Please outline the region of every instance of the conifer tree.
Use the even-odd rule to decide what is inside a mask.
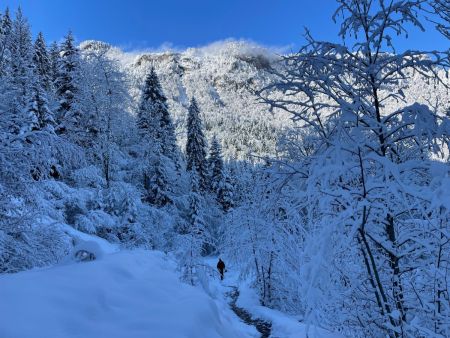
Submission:
[[[8,7],[6,10],[0,21],[0,131],[2,135],[2,138],[6,137],[11,128],[11,124],[10,111],[12,107],[12,102],[15,96],[14,92],[12,89],[11,65],[10,61],[11,53],[10,46],[11,42],[12,24]]]
[[[60,49],[57,43],[53,42],[50,46],[48,54],[49,54],[50,70],[50,77],[52,85],[55,86],[58,76],[59,71],[60,55]]]
[[[0,21],[0,77],[6,74],[6,65],[10,60],[10,49],[11,41],[12,25],[12,21],[10,17],[9,9],[6,8],[5,12]]]
[[[146,149],[145,153],[149,166],[145,171],[144,176],[144,187],[146,191],[147,201],[152,204],[161,207],[172,202],[170,197],[175,182],[173,181],[174,177],[170,173],[177,166],[178,160],[178,154],[175,137],[175,132],[171,118],[168,110],[167,101],[154,68],[152,68],[146,77],[140,101],[137,120],[137,127]]]
[[[207,190],[207,170],[206,147],[207,145],[203,130],[202,122],[200,118],[200,112],[195,98],[192,98],[188,112],[187,131],[187,142],[186,146],[187,166],[187,170],[190,171],[194,170],[198,173],[200,190],[204,191]]]
[[[150,140],[155,143],[160,144],[161,153],[177,163],[177,151],[175,131],[170,115],[167,104],[167,99],[164,94],[158,78],[154,68],[152,67],[145,80],[138,113],[138,119],[137,123],[141,136]]]
[[[29,94],[28,104],[26,113],[29,118],[30,123],[27,129],[31,130],[45,130],[53,133],[55,123],[53,115],[49,107],[47,95],[47,92],[42,88],[40,78],[35,78]]]
[[[80,64],[80,57],[78,48],[76,47],[72,33],[69,30],[69,32],[61,46],[60,55],[60,60],[58,68],[58,75],[56,81],[56,93],[58,97],[59,105],[57,109],[59,126],[58,127],[58,133],[75,132],[79,129],[81,121],[81,113],[76,104],[76,94],[78,90],[78,75]]]
[[[14,102],[16,111],[23,109],[25,107],[26,103],[27,92],[31,83],[30,79],[32,76],[32,44],[30,27],[27,20],[24,16],[20,7],[19,7],[12,25],[11,40],[10,48],[11,54],[11,66],[12,86],[15,93]]]
[[[37,37],[34,44],[34,51],[33,55],[34,71],[35,74],[39,79],[40,84],[44,90],[49,91],[51,87],[51,78],[52,76],[50,60],[47,49],[45,41],[42,33],[40,32]]]
[[[163,155],[159,154],[159,156],[153,156],[149,168],[148,181],[146,189],[147,193],[146,200],[151,204],[160,207],[173,203],[170,195],[170,191],[169,180],[166,165],[169,159]]]
[[[30,27],[20,8],[19,8],[12,23],[9,36],[4,39],[6,46],[3,57],[2,72],[0,83],[0,101],[4,107],[1,116],[1,127],[9,133],[17,135],[30,128],[33,123],[26,111],[27,99],[30,91],[33,74],[32,71],[32,48]],[[9,15],[5,15],[3,19],[9,21]],[[4,25],[5,21],[1,24]]]
[[[212,244],[212,238],[206,226],[206,223],[204,217],[204,200],[201,195],[200,180],[195,168],[190,171],[191,187],[191,193],[189,197],[189,212],[188,214],[186,228],[183,233],[183,238],[182,247],[183,255],[181,261],[183,272],[183,279],[193,285],[195,284],[196,268],[207,247]]]
[[[226,174],[224,174],[221,179],[218,185],[217,192],[217,200],[218,202],[221,206],[223,211],[226,212],[230,211],[234,206],[235,205],[233,191],[233,186],[231,178]]]
[[[222,152],[221,147],[215,135],[214,136],[211,142],[209,158],[208,157],[209,180],[209,185],[212,192],[216,193],[220,183],[222,181],[223,175],[224,166],[222,156]]]

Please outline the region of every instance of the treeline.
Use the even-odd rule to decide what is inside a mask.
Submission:
[[[174,127],[165,96],[154,68],[148,70],[138,104],[131,101],[129,93],[129,80],[116,61],[107,56],[110,47],[101,43],[92,43],[80,51],[70,31],[60,44],[54,43],[47,47],[43,34],[39,33],[33,42],[28,22],[19,8],[13,19],[7,9],[0,18],[0,272],[12,272],[55,263],[72,254],[77,241],[66,226],[101,237],[125,247],[141,247],[171,251],[183,257],[189,257],[189,261],[182,261],[180,266],[186,279],[195,283],[193,272],[200,256],[215,250],[220,224],[224,214],[234,206],[233,187],[229,164],[223,162],[220,141],[213,138],[210,148],[204,135],[200,109],[193,97],[187,110],[188,118],[186,149],[181,150],[177,144]]]

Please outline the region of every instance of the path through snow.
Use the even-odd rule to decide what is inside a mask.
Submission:
[[[261,335],[261,338],[269,338],[271,334],[271,330],[272,324],[271,322],[256,318],[255,320],[249,312],[242,308],[237,306],[236,303],[239,297],[239,292],[238,287],[233,287],[231,291],[226,294],[231,298],[230,307],[243,322],[249,325],[253,325]]]
[[[320,328],[300,322],[299,319],[276,310],[271,309],[260,305],[258,297],[253,289],[249,286],[248,281],[240,280],[238,271],[228,264],[226,259],[223,257],[228,270],[225,274],[225,278],[221,282],[218,273],[211,273],[212,277],[209,284],[209,294],[220,294],[229,304],[231,308],[239,317],[245,323],[251,325],[256,328],[255,337],[288,338],[343,338],[342,335],[336,334]],[[205,263],[212,270],[216,271],[217,257],[205,258]]]

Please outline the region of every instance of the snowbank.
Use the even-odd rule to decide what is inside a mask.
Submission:
[[[174,269],[174,265],[163,253],[139,250],[120,252],[104,256],[99,260],[87,263],[78,263],[0,276],[0,337],[11,338],[58,338],[65,337],[102,338],[175,337],[179,338],[216,337],[248,337],[243,326],[229,309],[225,307],[199,289],[180,283]]]

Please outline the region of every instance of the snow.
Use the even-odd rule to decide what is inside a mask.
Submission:
[[[221,281],[218,274],[214,274],[214,278],[210,281],[209,288],[211,294],[220,296],[224,301],[230,301],[226,294],[232,290],[232,287],[238,287],[240,293],[236,303],[237,306],[244,309],[251,314],[254,319],[261,319],[272,323],[272,328],[271,337],[284,338],[343,338],[343,336],[312,325],[308,325],[299,321],[299,319],[276,310],[261,306],[255,290],[251,288],[247,280],[243,279],[239,276],[239,271],[229,264],[227,264],[227,260],[225,256],[226,271],[225,276],[223,281]],[[218,259],[218,257],[210,257],[205,259],[205,264],[215,270]]]
[[[239,287],[240,295],[236,303],[236,305],[246,310],[255,317],[272,322],[272,333],[274,337],[293,338],[337,338],[344,337],[338,334],[330,332],[312,325],[309,325],[299,322],[299,319],[276,310],[271,309],[260,305],[256,292],[249,285],[244,283]]]
[[[0,325],[0,337],[17,338],[49,338],[70,337],[96,338],[181,337],[231,337],[251,337],[250,332],[225,305],[218,300],[214,300],[200,289],[181,283],[175,270],[175,264],[162,253],[153,251],[136,250],[113,253],[93,262],[67,264],[45,269],[41,269],[0,276],[0,311],[2,318]]]
[[[115,253],[119,251],[119,246],[115,244],[110,243],[104,239],[97,236],[91,235],[77,230],[70,226],[66,224],[61,224],[62,229],[73,238],[75,242],[74,249],[75,253],[80,250],[85,250],[94,254],[97,258],[101,258],[105,254],[110,254]]]

